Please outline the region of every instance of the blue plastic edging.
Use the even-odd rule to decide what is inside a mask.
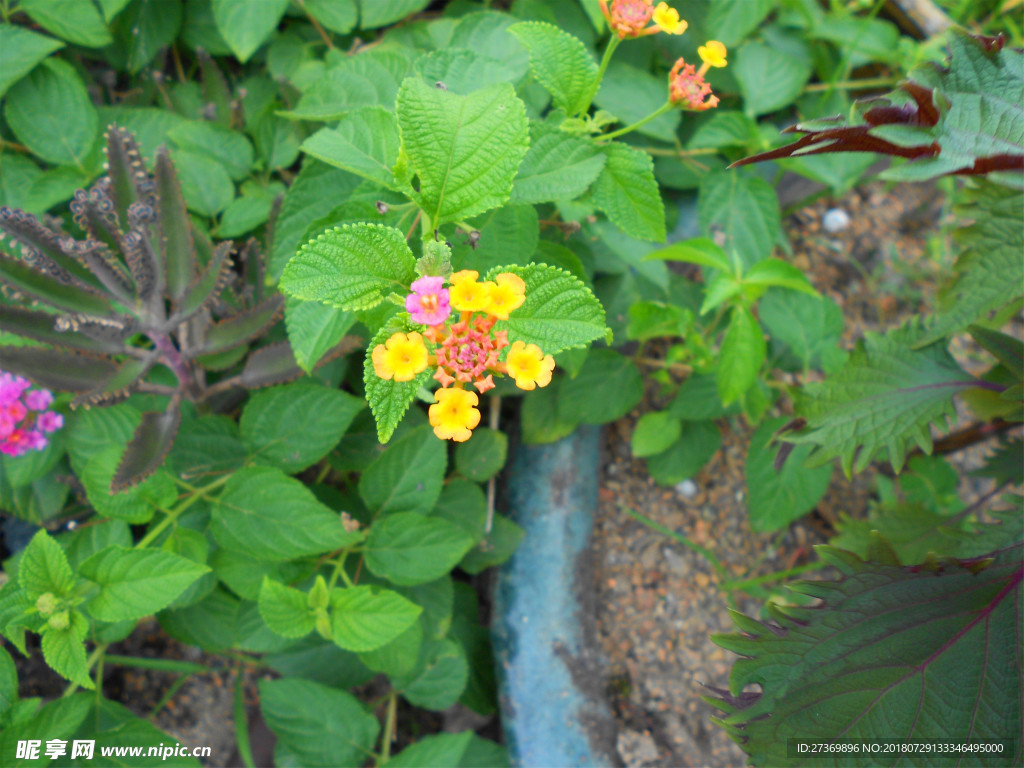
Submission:
[[[583,426],[567,438],[548,445],[519,447],[512,457],[506,483],[509,514],[525,531],[525,537],[514,555],[498,572],[492,628],[498,675],[501,717],[512,764],[524,768],[559,768],[615,765],[610,743],[616,728],[605,699],[595,653],[585,640],[593,634],[593,613],[585,608],[585,595],[590,587],[586,561],[597,503],[600,429]]]

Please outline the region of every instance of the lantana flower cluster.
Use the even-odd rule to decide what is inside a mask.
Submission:
[[[411,381],[429,366],[436,367],[434,377],[442,386],[434,393],[435,403],[429,407],[429,420],[438,438],[464,442],[480,422],[479,395],[495,387],[494,374],[511,376],[520,389],[530,390],[550,384],[555,363],[551,355],[545,355],[537,345],[517,341],[509,345],[506,331],[493,331],[497,320],[505,320],[525,302],[525,282],[517,275],[508,272],[497,275],[493,281],[480,281],[478,271],[464,270],[452,274],[448,281],[439,276],[424,276],[413,282],[404,304],[413,322],[426,326],[423,332],[398,332],[372,350],[371,359],[377,376],[385,380]],[[508,347],[505,359],[500,359],[501,351]]]
[[[713,40],[698,48],[698,54],[702,61],[701,67],[697,69],[691,64],[687,64],[683,58],[678,59],[669,74],[669,99],[673,103],[690,110],[703,111],[716,107],[719,102],[718,97],[712,94],[711,86],[703,79],[709,68],[721,68],[727,65],[727,51],[725,45],[718,41]]]
[[[48,409],[55,399],[49,390],[38,388],[33,390],[28,379],[0,371],[0,453],[14,457],[19,457],[32,450],[44,450],[49,441],[46,435],[63,427],[63,415]]]
[[[610,8],[606,0],[599,0],[601,10],[610,27],[620,39],[631,38],[665,32],[669,34],[680,35],[686,31],[688,24],[685,20],[681,20],[677,11],[669,6],[666,2],[661,2],[654,6],[652,0],[612,0]],[[650,27],[647,22],[654,22]]]

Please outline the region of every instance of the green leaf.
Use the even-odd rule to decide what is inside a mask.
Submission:
[[[281,584],[264,575],[258,598],[260,614],[269,628],[281,636],[291,638],[300,638],[312,632],[316,624],[316,618],[308,603],[307,593]]]
[[[288,298],[285,304],[285,323],[291,347],[297,361],[304,371],[310,373],[323,356],[339,342],[356,322],[355,315],[350,312],[325,305],[318,302],[309,302]]]
[[[89,630],[89,623],[79,611],[71,611],[69,617],[70,625],[63,629],[56,629],[48,624],[43,630],[41,643],[44,659],[52,669],[66,679],[87,689],[92,690],[96,688],[89,675],[89,668],[87,663],[84,642]]]
[[[811,446],[798,446],[786,459],[781,468],[774,467],[779,446],[771,444],[774,434],[788,421],[783,417],[763,421],[750,439],[745,468],[747,491],[747,505],[753,530],[763,532],[782,529],[814,508],[828,490],[833,468],[827,465],[810,468],[803,466],[811,450]]]
[[[90,503],[103,516],[120,518],[134,524],[148,522],[153,516],[156,507],[168,508],[174,504],[177,494],[173,479],[166,470],[160,470],[128,490],[113,493],[112,484],[124,452],[120,445],[114,444],[95,452],[86,465],[80,476]]]
[[[508,447],[508,438],[503,432],[482,427],[473,432],[472,445],[468,442],[455,445],[455,462],[457,471],[466,478],[478,482],[485,482],[498,473],[505,465]]]
[[[58,698],[33,712],[39,704],[39,699],[30,700],[33,704],[25,719],[18,722],[16,727],[7,727],[0,736],[0,749],[4,755],[15,755],[18,741],[29,740],[39,740],[42,745],[43,740],[52,739],[70,740],[86,719],[95,701],[95,695],[78,693],[68,697]],[[12,758],[11,764],[20,767],[42,764],[37,760],[26,760],[15,763]],[[45,749],[41,746],[40,754],[45,755]]]
[[[502,564],[510,558],[517,548],[525,535],[525,531],[517,524],[500,514],[495,514],[492,523],[492,530],[468,552],[459,564],[460,568],[471,575],[477,574],[488,568]]]
[[[364,362],[364,375],[365,395],[375,420],[378,439],[382,444],[389,440],[421,388],[426,386],[433,372],[429,366],[412,380],[405,382],[383,379],[376,374],[372,360],[372,352],[375,347],[384,343],[396,331],[388,326],[383,326],[376,334],[368,346]]]
[[[0,717],[3,717],[18,700],[18,677],[14,662],[9,653],[4,649],[0,648]]]
[[[90,614],[98,620],[112,622],[136,619],[155,613],[168,605],[190,585],[211,569],[190,559],[163,550],[149,549],[136,550],[114,545],[98,552],[83,562],[79,569],[80,575],[99,585],[101,591],[86,604]]]
[[[469,672],[464,650],[457,642],[450,639],[443,639],[423,644],[421,649],[419,662],[413,678],[399,686],[404,698],[416,706],[435,711],[442,711],[455,704],[468,682]]]
[[[704,33],[706,37],[719,41],[730,48],[738,44],[761,24],[775,6],[775,0],[712,0],[705,21]]]
[[[639,458],[649,457],[663,452],[679,439],[682,433],[682,422],[668,411],[657,411],[644,414],[638,421],[631,438],[631,447],[633,456]]]
[[[200,215],[211,218],[223,211],[234,198],[235,188],[228,171],[219,162],[215,161],[207,154],[188,150],[178,149],[171,154],[177,171],[182,191],[188,210]]]
[[[65,430],[71,464],[77,474],[82,475],[86,467],[96,454],[114,444],[124,448],[141,422],[142,415],[134,406],[127,403],[122,403],[117,405],[98,409],[77,410],[68,421]]]
[[[345,35],[352,31],[358,20],[358,12],[356,0],[303,0],[303,8],[324,27],[339,34]]]
[[[558,407],[559,418],[575,423],[598,424],[613,421],[621,417],[641,401],[643,393],[643,382],[640,372],[630,359],[611,349],[596,348],[591,351],[577,376],[562,382],[559,394]]]
[[[292,764],[312,767],[319,766],[357,765],[373,752],[380,728],[375,716],[365,710],[361,702],[349,693],[295,677],[276,680],[261,680],[259,684],[260,706],[263,717],[278,739],[276,756],[283,746],[296,763],[287,763],[275,758],[276,765]]]
[[[246,0],[212,0],[213,13],[217,28],[223,38],[240,61],[245,63],[274,30],[283,15],[288,4],[288,0],[269,0],[256,4],[251,3]]]
[[[246,457],[246,450],[239,437],[238,427],[236,421],[222,415],[208,414],[194,420],[187,420],[182,424],[168,459],[168,466],[183,479],[190,481],[198,477],[208,477],[242,467]]]
[[[174,42],[181,27],[182,7],[178,0],[138,0],[117,17],[114,23],[115,45],[124,58],[124,66],[133,74],[137,74],[151,62],[160,49]]]
[[[802,60],[767,44],[755,41],[745,44],[737,53],[733,70],[742,94],[745,113],[752,117],[773,112],[792,103],[799,96],[811,75],[811,67]]]
[[[18,568],[18,581],[27,598],[33,602],[42,594],[50,593],[59,598],[69,596],[75,585],[75,577],[69,565],[63,549],[45,530],[40,530],[33,537],[21,556]]]
[[[591,86],[597,74],[597,66],[592,56],[579,39],[553,25],[540,22],[523,22],[509,27],[509,31],[526,47],[530,55],[530,68],[535,80],[550,92],[555,105],[571,117],[588,105]]]
[[[435,580],[449,572],[475,544],[475,540],[461,528],[445,520],[413,512],[402,512],[380,518],[373,524],[364,548],[366,565],[372,573],[400,585],[415,585]]]
[[[28,73],[51,53],[63,47],[62,43],[47,36],[38,34],[22,27],[10,24],[0,25],[0,97],[4,94],[11,85]]]
[[[731,311],[730,323],[721,345],[718,372],[718,392],[724,405],[728,405],[739,399],[756,381],[767,352],[767,346],[760,324],[749,309],[737,304]]]
[[[402,233],[398,229],[372,224],[355,224],[335,228],[306,243],[285,267],[280,284],[281,290],[295,298],[318,301],[340,309],[353,310],[368,309],[377,305],[391,292],[407,293],[408,286],[415,278],[415,259]]]
[[[652,260],[677,261],[696,264],[714,269],[720,270],[727,275],[733,274],[735,270],[725,251],[710,239],[705,237],[701,237],[675,243],[660,249],[652,251],[644,256],[645,261]]]
[[[509,319],[496,324],[497,330],[507,329],[510,344],[520,340],[527,344],[537,344],[545,354],[557,354],[567,349],[584,347],[591,342],[609,335],[602,306],[589,288],[577,278],[564,270],[544,264],[532,264],[525,266],[510,266],[491,270],[486,279],[491,280],[499,273],[510,272],[522,278],[525,284],[525,302],[509,315]]]
[[[417,621],[412,624],[404,632],[388,643],[374,650],[360,653],[359,658],[368,668],[376,672],[381,672],[393,678],[407,676],[413,672],[416,666],[420,649],[424,639],[423,621]]]
[[[503,267],[509,264],[511,258],[521,265],[538,260],[536,253],[539,241],[539,221],[536,206],[519,203],[511,203],[480,216],[472,222],[481,236],[475,245],[463,244],[458,238],[453,245],[451,260],[453,270],[470,269],[485,274],[497,267]]]
[[[8,89],[5,101],[4,116],[17,139],[35,155],[50,163],[61,165],[82,166],[96,142],[99,126],[97,113],[79,76],[71,65],[60,59],[48,58]]]
[[[684,480],[694,477],[719,449],[722,442],[721,433],[713,421],[688,421],[683,423],[679,438],[666,450],[656,455],[648,457],[646,461],[648,470],[653,478],[662,485],[674,485]]]
[[[900,52],[900,31],[893,23],[879,19],[867,18],[829,16],[814,26],[812,36],[832,42],[843,51],[848,60],[850,69],[860,67],[871,62],[899,62]]]
[[[427,513],[432,509],[442,489],[447,465],[446,443],[436,438],[429,426],[422,426],[410,431],[391,445],[364,471],[359,480],[359,492],[368,509],[378,514],[388,514],[396,512],[412,512]]]
[[[1021,546],[999,554],[988,566],[950,561],[942,565],[911,569],[899,566],[891,552],[880,545],[869,562],[838,549],[819,548],[824,559],[843,573],[842,581],[804,582],[795,586],[798,591],[824,600],[814,607],[789,607],[771,612],[781,628],[767,626],[736,613],[733,618],[744,633],[714,636],[716,643],[747,658],[734,663],[727,695],[715,703],[727,713],[720,721],[756,765],[789,766],[807,765],[806,757],[790,757],[787,746],[790,738],[831,741],[841,732],[844,738],[903,742],[918,739],[968,743],[971,739],[1005,739],[1019,730],[1021,670],[1012,660],[1020,644]],[[1021,746],[1017,742],[1005,756],[1006,766],[1019,763]],[[852,765],[849,755],[817,761],[829,765]],[[761,692],[740,698],[746,684],[759,684]],[[954,681],[956,695],[951,695],[950,681]],[[816,715],[827,710],[827,719]]]
[[[442,82],[449,92],[462,95],[468,94],[483,87],[505,82],[513,82],[519,79],[520,75],[516,60],[501,60],[493,58],[490,54],[495,52],[485,49],[471,49],[459,47],[448,47],[423,54],[415,61],[415,70],[426,82]]]
[[[329,67],[326,72],[308,87],[293,110],[279,114],[292,119],[324,121],[338,120],[351,110],[369,106],[380,106],[390,110],[394,108],[399,85],[410,69],[410,57],[401,49],[393,48],[389,50],[370,49],[353,56],[343,58],[340,62]]]
[[[314,465],[336,445],[358,411],[364,407],[364,401],[347,393],[307,381],[298,382],[271,388],[254,394],[243,411],[240,421],[240,433],[251,458],[257,463],[278,467],[290,475]]]
[[[458,768],[462,765],[461,761],[474,734],[468,730],[456,734],[448,733],[425,737],[404,750],[389,761],[392,768]]]
[[[769,258],[755,264],[743,275],[742,283],[750,285],[779,287],[815,296],[819,295],[804,274],[797,268],[786,262],[779,259]]]
[[[700,308],[700,314],[704,315],[711,310],[739,295],[743,290],[742,284],[734,274],[717,274],[706,283],[704,300]]]
[[[606,163],[606,158],[591,141],[556,130],[537,127],[532,134],[530,147],[523,159],[514,182],[511,196],[513,200],[534,204],[562,200],[572,200],[582,195],[598,177]]]
[[[94,4],[78,2],[77,0],[23,0],[19,4],[19,10],[25,11],[35,22],[48,31],[69,42],[88,47],[97,48],[110,44],[112,40],[106,24]]]
[[[419,191],[413,195],[435,228],[447,222],[463,220],[499,206],[508,200],[519,165],[529,146],[528,123],[523,103],[516,97],[513,87],[506,83],[488,87],[463,96],[435,88],[418,78],[407,78],[398,93],[397,112],[403,150],[408,159],[412,173],[419,177]]]
[[[210,531],[220,546],[258,560],[272,562],[319,554],[351,545],[360,536],[346,531],[338,515],[319,502],[304,484],[285,475],[281,470],[268,467],[247,467],[232,474],[223,493],[213,505]]]
[[[357,586],[331,591],[331,615],[333,640],[340,648],[358,652],[371,651],[390,642],[408,629],[417,619],[423,609],[396,592],[371,586]]]
[[[360,28],[366,30],[373,29],[386,26],[424,9],[429,4],[429,0],[360,0],[361,12]]]
[[[807,420],[806,430],[786,436],[787,441],[814,445],[810,460],[821,464],[838,455],[846,474],[863,470],[880,451],[885,450],[892,466],[897,471],[902,467],[908,444],[912,441],[929,454],[932,444],[930,426],[954,415],[952,396],[973,384],[973,378],[961,370],[941,342],[919,349],[912,349],[907,342],[915,337],[912,327],[895,331],[883,336],[869,332],[857,346],[843,369],[823,382],[812,382],[805,386],[805,398],[797,412]]]
[[[181,609],[162,611],[157,617],[161,627],[170,635],[179,641],[200,647],[209,651],[221,651],[235,646],[239,638],[238,628],[239,600],[219,586],[200,602]]]
[[[311,159],[306,160],[301,170],[287,191],[274,227],[274,237],[269,259],[269,275],[275,280],[279,279],[282,271],[302,243],[308,227],[315,221],[330,213],[337,205],[337,201],[348,196],[360,182],[359,177]]]
[[[653,76],[648,71],[623,62],[613,62],[606,72],[594,101],[596,105],[614,115],[623,126],[635,124],[663,106],[667,102],[668,92],[666,78]],[[673,109],[636,128],[636,133],[673,144],[676,140],[676,132],[680,122],[681,110]]]
[[[562,377],[555,377],[547,387],[532,392],[524,400],[520,414],[523,442],[528,445],[545,444],[553,442],[569,435],[581,423],[559,413],[559,406],[562,383],[566,380]]]
[[[698,215],[701,233],[710,238],[715,230],[721,230],[725,236],[724,250],[737,253],[745,265],[750,266],[769,256],[782,231],[778,201],[774,190],[762,179],[725,171],[707,175],[701,182],[698,206]]]
[[[1018,339],[999,332],[972,324],[968,329],[970,336],[1005,366],[1019,380],[1024,379],[1024,344]]]
[[[620,143],[614,142],[600,146],[601,151],[607,158],[606,163],[593,188],[593,201],[621,231],[636,238],[663,243],[666,238],[664,207],[654,175],[651,157],[646,153]]]
[[[252,170],[254,159],[254,152],[252,144],[241,132],[206,121],[196,121],[190,120],[177,125],[168,132],[168,137],[181,149],[200,155],[204,155],[224,167],[235,182],[246,178]]]
[[[806,368],[815,367],[832,372],[845,361],[845,353],[839,346],[843,328],[842,312],[834,300],[826,296],[795,295],[781,290],[769,290],[758,304],[759,318],[774,339],[782,342],[797,356]]]
[[[395,115],[381,107],[365,107],[348,112],[342,119],[337,128],[324,128],[304,141],[301,150],[323,162],[338,167],[391,189],[397,188],[392,169],[398,158],[400,143]]]

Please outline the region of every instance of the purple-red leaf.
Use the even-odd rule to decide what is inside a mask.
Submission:
[[[142,415],[142,420],[128,445],[112,480],[111,488],[115,493],[123,491],[139,483],[154,473],[163,463],[174,442],[181,420],[181,415],[178,399],[172,399],[165,412],[147,412]]]

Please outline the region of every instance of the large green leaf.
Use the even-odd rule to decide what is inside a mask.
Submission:
[[[954,415],[952,395],[973,385],[973,378],[961,370],[941,342],[913,350],[907,342],[915,337],[912,326],[882,336],[871,332],[860,342],[844,368],[824,381],[808,383],[798,414],[806,419],[806,430],[784,437],[789,442],[813,444],[810,461],[820,464],[838,455],[845,473],[863,470],[880,451],[885,450],[890,463],[897,471],[902,467],[908,445],[912,441],[928,453],[932,448],[931,425]]]
[[[210,532],[222,547],[248,556],[256,560],[274,562],[329,552],[352,544],[360,535],[347,532],[339,516],[317,500],[310,490],[278,469],[267,467],[246,467],[232,475],[222,495],[213,504]]]
[[[323,121],[339,120],[350,110],[371,106],[379,106],[390,110],[394,108],[399,85],[410,69],[410,60],[402,48],[380,49],[368,48],[355,55],[344,57],[336,64],[329,67],[326,72],[308,87],[293,110],[281,114],[292,119]]]
[[[523,160],[513,184],[512,199],[528,203],[538,203],[562,200],[572,200],[583,194],[598,177],[607,162],[605,154],[598,151],[593,142],[551,128],[535,127],[532,133],[531,145]]]
[[[155,613],[168,605],[190,585],[210,569],[206,566],[171,552],[155,549],[132,549],[115,545],[98,552],[83,562],[79,569],[79,574],[100,586],[100,591],[86,604],[93,618],[111,622],[135,619]]]
[[[364,107],[347,113],[336,128],[323,128],[305,141],[301,147],[303,151],[321,161],[345,170],[389,188],[395,188],[396,184],[391,170],[398,157],[400,143],[395,115],[382,107]]]
[[[741,398],[755,383],[766,356],[767,347],[763,331],[758,321],[748,307],[736,305],[732,308],[730,322],[721,345],[718,372],[718,389],[722,404],[727,406]]]
[[[361,12],[360,29],[373,29],[388,25],[424,9],[429,4],[429,0],[360,0]]]
[[[558,418],[571,423],[599,424],[613,421],[623,416],[643,398],[643,383],[641,375],[633,361],[614,350],[601,348],[591,351],[576,377],[562,381],[558,397]]]
[[[611,335],[606,325],[604,309],[591,291],[577,278],[564,270],[544,264],[532,264],[525,266],[512,266],[492,269],[486,279],[494,279],[500,272],[510,272],[522,278],[525,284],[525,300],[522,306],[510,313],[509,320],[497,323],[497,329],[507,329],[510,343],[521,341],[538,345],[545,354],[556,354],[567,349],[584,347],[591,342]]]
[[[46,593],[50,593],[59,598],[69,595],[75,584],[75,579],[62,548],[45,530],[40,530],[33,537],[23,552],[18,567],[18,582],[28,599],[34,602],[40,596]]]
[[[336,445],[358,411],[364,407],[364,401],[340,390],[326,387],[306,380],[273,388],[254,394],[242,413],[240,424],[241,437],[253,462],[278,467],[291,475],[316,463]]]
[[[466,687],[469,676],[468,664],[464,650],[457,641],[447,638],[424,643],[421,647],[417,667],[408,680],[397,681],[404,698],[416,706],[440,712],[454,705]]]
[[[4,94],[11,85],[29,72],[52,52],[63,47],[62,43],[54,39],[11,24],[0,25],[0,97]]]
[[[81,166],[95,143],[99,128],[97,113],[80,77],[71,65],[61,59],[49,58],[12,86],[6,95],[4,115],[11,129],[20,142],[40,158],[57,165]]]
[[[442,489],[447,465],[447,451],[444,442],[437,439],[429,426],[422,426],[410,431],[390,446],[370,464],[360,477],[359,492],[368,509],[379,514],[402,512],[412,512],[427,513],[432,509]]]
[[[172,155],[185,201],[189,210],[202,216],[213,217],[223,211],[234,198],[235,190],[231,177],[226,168],[208,154],[189,149],[176,149]]]
[[[124,58],[124,67],[133,74],[137,74],[147,66],[162,48],[173,43],[181,27],[182,7],[180,0],[138,0],[117,16],[112,29],[115,37],[115,45]]]
[[[212,0],[213,13],[217,29],[240,61],[246,62],[274,30],[283,15],[288,4],[288,0],[265,0],[259,3],[253,3],[246,0]]]
[[[769,290],[758,304],[758,316],[773,338],[784,343],[799,359],[806,369],[814,367],[828,371],[836,370],[845,360],[845,353],[839,346],[843,328],[842,312],[837,304],[828,296],[813,296],[778,290]]]
[[[261,680],[259,686],[261,713],[277,739],[275,765],[302,765],[310,768],[358,764],[373,752],[380,726],[373,714],[366,711],[360,701],[350,694],[309,680],[288,678],[276,680]],[[293,759],[288,762],[280,761],[283,754]]]
[[[591,87],[597,72],[596,62],[579,39],[551,24],[539,22],[524,22],[509,27],[509,32],[517,37],[530,52],[530,65],[534,78],[550,92],[555,105],[571,117],[588,105]]]
[[[240,132],[211,122],[190,120],[177,125],[168,132],[169,137],[177,147],[207,156],[221,165],[226,169],[233,180],[238,181],[246,178],[252,170],[254,159],[254,150],[250,141]]]
[[[734,69],[734,74],[740,85],[745,113],[752,117],[775,111],[793,102],[801,93],[811,74],[811,66],[802,60],[768,44],[759,42],[750,42],[742,47],[737,54]]]
[[[146,479],[125,491],[115,493],[112,489],[113,479],[122,461],[123,450],[119,444],[109,444],[92,455],[80,476],[90,503],[101,515],[122,519],[132,523],[144,523],[151,519],[157,507],[168,508],[178,496],[172,478],[166,470],[158,470]]]
[[[712,0],[705,21],[704,32],[708,38],[718,40],[728,47],[733,47],[743,40],[749,33],[756,29],[775,6],[775,0]]]
[[[632,125],[647,117],[664,105],[668,97],[666,78],[653,76],[648,71],[623,62],[613,62],[606,72],[595,100],[597,106],[615,116],[623,126]],[[638,134],[651,137],[666,142],[675,142],[681,111],[674,109],[664,113],[636,128]]]
[[[79,611],[70,611],[68,626],[61,628],[46,625],[42,632],[41,646],[46,663],[56,672],[70,681],[90,690],[96,688],[89,675],[89,667],[87,663],[84,642],[89,630],[89,623]]]
[[[594,186],[593,199],[598,208],[605,212],[611,222],[628,235],[645,240],[663,242],[666,236],[664,207],[653,171],[653,164],[649,154],[617,142],[602,145],[601,150],[607,159],[605,165]]]
[[[286,266],[281,278],[281,290],[295,298],[318,301],[341,309],[352,310],[369,309],[381,302],[390,292],[407,293],[408,286],[415,278],[415,259],[402,233],[398,229],[372,224],[355,224],[335,228],[306,243]]]
[[[390,514],[374,523],[365,544],[366,565],[372,573],[399,585],[415,585],[430,582],[447,574],[463,557],[475,543],[475,539],[462,528],[443,519],[412,512]]]
[[[453,221],[460,221],[499,206],[508,200],[516,173],[529,145],[528,124],[524,105],[516,96],[513,87],[506,83],[484,88],[463,97],[431,86],[419,78],[407,78],[398,93],[397,112],[404,154],[408,157],[409,170],[419,178],[419,191],[413,193],[434,227]]]
[[[316,302],[287,298],[285,306],[285,324],[290,344],[296,360],[303,370],[310,373],[323,356],[340,341],[357,320],[353,313]]]
[[[737,252],[745,265],[750,266],[770,255],[782,231],[779,204],[774,190],[761,178],[743,175],[734,171],[724,171],[707,175],[701,182],[698,206],[698,215],[701,233],[710,238],[717,229],[725,234],[724,248],[728,253]]]
[[[102,16],[93,3],[83,3],[76,0],[23,0],[19,4],[19,10],[25,11],[35,22],[48,31],[69,42],[84,46],[97,48],[111,43],[112,39]]]
[[[357,586],[331,591],[330,600],[333,640],[337,645],[346,650],[361,652],[374,650],[390,642],[403,633],[420,615],[423,609],[396,592],[371,586]]]
[[[265,576],[260,589],[258,598],[260,614],[267,626],[276,633],[289,638],[300,638],[312,632],[316,623],[316,618],[308,603],[307,593],[284,585]]]
[[[842,572],[842,581],[800,582],[793,590],[823,600],[813,607],[769,608],[776,624],[766,625],[736,613],[732,614],[742,634],[715,636],[716,643],[746,658],[736,662],[721,700],[711,700],[728,714],[720,721],[757,766],[878,766],[880,755],[834,751],[812,757],[797,754],[790,739],[829,743],[838,739],[873,740],[900,745],[917,739],[966,744],[974,740],[1003,739],[1005,752],[985,763],[1010,766],[1020,764],[1021,682],[1021,628],[1019,613],[1023,567],[1019,543],[985,564],[949,562],[914,568],[901,567],[886,546],[879,543],[868,562],[836,548],[818,549],[825,560]],[[942,754],[921,752],[908,759],[909,764],[941,766],[958,762]],[[759,692],[744,692],[745,686],[757,684]]]

